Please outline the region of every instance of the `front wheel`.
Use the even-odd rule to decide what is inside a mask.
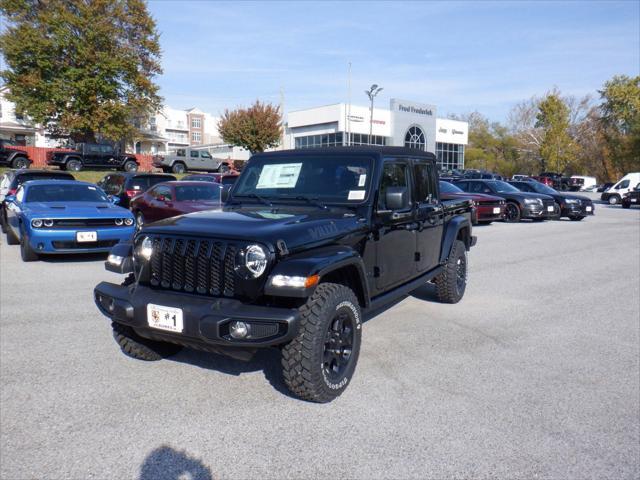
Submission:
[[[282,349],[282,364],[285,383],[293,394],[305,400],[321,403],[327,403],[338,397],[348,386],[356,367],[361,341],[361,310],[357,299],[352,290],[343,285],[331,283],[322,283],[316,289],[314,293],[300,309],[301,319],[297,336]]]
[[[454,304],[459,302],[464,295],[468,278],[467,251],[464,243],[460,240],[456,240],[453,246],[446,264],[443,271],[434,280],[436,287],[436,294],[440,302]]]
[[[504,221],[508,223],[516,223],[520,221],[521,214],[520,209],[517,204],[511,202],[507,204],[505,210]]]
[[[24,169],[29,168],[29,164],[28,160],[24,157],[18,157],[13,160],[12,165],[14,169]]]
[[[82,168],[82,163],[78,160],[70,160],[66,162],[65,169],[68,171],[77,172],[81,170]]]
[[[181,174],[186,172],[186,168],[184,164],[180,162],[178,162],[174,164],[172,168],[172,172],[176,174]]]
[[[21,257],[24,262],[28,262],[37,261],[39,258],[38,254],[32,249],[29,243],[28,239],[26,235],[22,235],[20,242],[20,249]]]
[[[613,195],[609,197],[608,202],[611,205],[617,205],[620,201],[620,197],[617,195]]]
[[[127,160],[124,164],[123,166],[123,170],[127,172],[136,172],[138,169],[138,165],[135,161],[131,160]]]
[[[124,353],[133,358],[148,361],[157,361],[175,354],[182,350],[181,346],[165,342],[155,341],[144,338],[136,334],[134,330],[128,326],[113,322],[112,326],[114,338]]]

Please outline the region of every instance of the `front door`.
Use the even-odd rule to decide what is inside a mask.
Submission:
[[[376,265],[374,269],[374,275],[376,279],[376,288],[378,293],[405,282],[415,275],[415,255],[416,233],[413,203],[411,200],[412,196],[410,164],[408,160],[393,160],[385,161],[379,189],[376,217]],[[406,188],[406,204],[399,208],[392,210],[386,204],[386,192],[389,187],[401,187]]]
[[[434,164],[421,160],[415,160],[414,165],[414,174],[415,182],[414,199],[416,203],[416,219],[418,227],[416,238],[416,265],[418,273],[426,272],[436,267],[439,263],[444,221],[444,213],[439,197],[437,177]]]
[[[189,153],[189,156],[187,160],[187,168],[190,170],[201,170],[199,151],[195,150],[191,150]]]

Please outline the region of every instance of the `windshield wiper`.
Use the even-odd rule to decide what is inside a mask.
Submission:
[[[319,201],[317,197],[309,197],[301,195],[294,197],[295,200],[302,200],[307,202],[308,204],[313,205],[325,210],[329,208],[324,204],[320,202]]]
[[[254,193],[247,193],[249,194],[244,194],[234,195],[234,197],[245,197],[257,199],[257,200],[266,205],[271,207],[273,204],[271,201],[266,198],[261,196]]]

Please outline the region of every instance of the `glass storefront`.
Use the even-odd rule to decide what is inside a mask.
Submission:
[[[345,145],[347,144],[346,133],[342,132],[328,134],[314,135],[295,137],[295,148],[315,148],[322,147],[343,146],[343,140]],[[351,138],[350,145],[354,146],[367,145],[372,145],[385,146],[387,141],[386,137],[382,136],[374,135],[371,138],[371,143],[369,143],[369,135],[363,134],[352,133]]]
[[[441,170],[464,169],[464,145],[458,144],[436,142],[436,154],[438,163]]]

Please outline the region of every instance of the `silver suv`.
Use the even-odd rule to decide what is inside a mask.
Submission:
[[[171,152],[165,156],[156,155],[153,160],[153,166],[161,169],[166,173],[171,172],[179,174],[189,171],[201,171],[227,173],[230,169],[229,163],[225,160],[214,158],[207,150],[199,150],[187,147],[178,149],[174,152]]]

